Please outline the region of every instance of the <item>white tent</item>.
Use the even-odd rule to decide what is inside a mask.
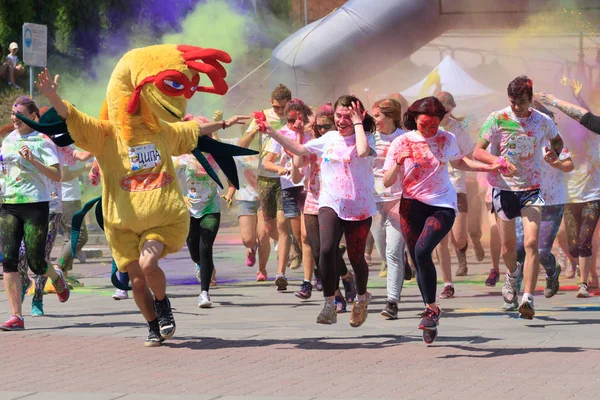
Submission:
[[[465,99],[490,95],[495,93],[493,90],[476,81],[457,64],[451,56],[446,56],[438,66],[421,81],[400,93],[408,99],[415,99],[430,96],[442,91],[450,92],[456,99]]]

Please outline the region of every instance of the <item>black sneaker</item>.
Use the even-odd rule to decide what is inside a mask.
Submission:
[[[554,275],[552,277],[546,278],[546,286],[544,290],[544,294],[545,298],[550,298],[554,296],[558,292],[559,288],[559,278],[561,271],[561,266],[558,264],[556,264],[555,271]]]
[[[295,296],[302,299],[310,299],[310,298],[312,294],[312,287],[313,289],[311,282],[307,281],[303,281],[303,282],[299,291],[295,293]]]
[[[155,309],[157,314],[158,323],[160,332],[160,336],[164,339],[170,339],[174,334],[176,329],[176,325],[174,319],[169,299],[165,295],[165,298],[161,301],[154,300]]]
[[[381,315],[387,318],[388,319],[397,319],[398,313],[398,307],[397,302],[390,300],[386,300],[386,304],[385,308],[381,311]]]
[[[148,330],[149,332],[144,344],[147,347],[158,347],[162,345],[163,339],[160,334],[160,330],[158,324],[158,319],[148,323]]]
[[[425,344],[432,344],[436,338],[438,332],[437,328],[433,329],[427,329],[423,330],[423,340]]]
[[[283,275],[278,274],[276,277],[275,284],[277,288],[277,291],[286,291],[287,289],[288,283],[287,278]]]

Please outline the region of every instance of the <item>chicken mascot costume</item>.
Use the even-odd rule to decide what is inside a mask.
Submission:
[[[58,75],[52,80],[47,69],[39,74],[36,85],[54,107],[40,121],[22,120],[36,130],[49,135],[58,146],[73,144],[94,154],[100,167],[103,187],[102,198],[102,210],[105,234],[118,270],[129,275],[136,303],[148,323],[149,331],[145,346],[159,346],[164,340],[172,337],[175,331],[175,324],[169,300],[166,295],[166,277],[157,264],[159,259],[183,248],[189,229],[189,214],[179,187],[171,157],[193,153],[211,176],[223,187],[215,172],[206,161],[201,152],[210,153],[231,182],[238,188],[238,180],[233,156],[256,154],[250,150],[225,144],[210,138],[211,133],[245,121],[248,117],[235,116],[225,121],[207,123],[196,120],[180,122],[185,115],[187,102],[197,91],[223,95],[229,90],[225,80],[226,72],[221,63],[231,63],[231,57],[224,51],[185,45],[156,45],[129,51],[118,62],[109,81],[106,99],[99,119],[88,116],[57,95]],[[206,75],[211,82],[211,86],[200,86],[201,75]]]

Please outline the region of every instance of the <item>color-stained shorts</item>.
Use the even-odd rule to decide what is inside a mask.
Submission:
[[[545,204],[539,189],[524,191],[506,191],[493,188],[492,193],[492,208],[502,220],[509,221],[521,215],[521,210],[527,207],[544,206]]]
[[[263,213],[264,219],[276,219],[278,210],[283,210],[283,204],[282,199],[280,177],[268,177],[258,176],[258,188],[260,207]]]

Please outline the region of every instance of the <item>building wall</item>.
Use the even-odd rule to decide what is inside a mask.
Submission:
[[[308,22],[311,23],[325,16],[334,10],[347,2],[347,0],[307,0],[308,10]],[[292,7],[290,13],[290,17],[295,23],[304,24],[304,0],[292,0]]]

